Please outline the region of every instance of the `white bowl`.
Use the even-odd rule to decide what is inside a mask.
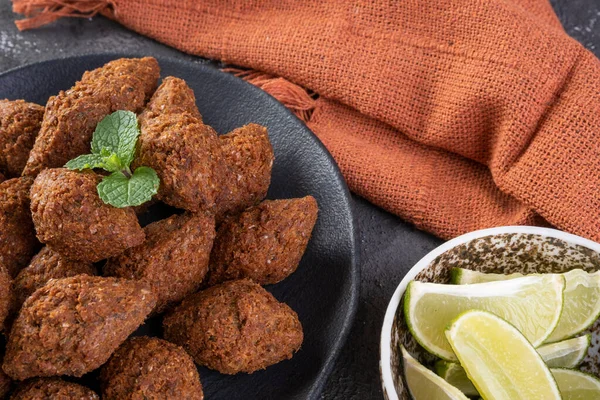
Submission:
[[[383,323],[380,346],[380,374],[385,398],[389,400],[407,400],[411,398],[405,389],[399,346],[403,344],[418,359],[426,365],[432,363],[433,357],[420,347],[412,337],[405,324],[401,303],[405,291],[409,282],[415,279],[432,282],[447,283],[449,279],[449,271],[452,266],[488,272],[505,273],[519,272],[523,273],[546,272],[560,273],[576,268],[581,268],[591,271],[600,270],[600,244],[578,236],[547,228],[518,226],[508,226],[470,232],[447,242],[433,250],[425,256],[410,270],[397,287],[388,306]],[[596,322],[589,331],[593,334],[592,345],[581,367],[586,372],[598,375],[600,363],[599,342],[600,323]]]

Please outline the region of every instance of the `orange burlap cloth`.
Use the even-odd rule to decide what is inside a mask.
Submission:
[[[31,18],[16,22],[21,29],[36,27],[65,15],[92,15],[99,12],[131,29],[186,52],[212,58],[260,72],[237,72],[274,95],[302,117],[335,157],[352,191],[434,234],[447,238],[475,229],[500,225],[548,223],[569,231],[600,241],[600,61],[564,32],[547,0],[255,0],[83,0],[13,0],[14,10]]]

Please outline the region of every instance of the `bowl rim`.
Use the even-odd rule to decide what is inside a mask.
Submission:
[[[398,285],[387,307],[382,327],[380,342],[380,374],[384,392],[389,400],[400,400],[394,385],[391,366],[391,335],[393,322],[401,299],[409,282],[413,280],[417,274],[429,266],[432,261],[440,255],[457,246],[479,238],[494,235],[517,233],[526,234],[534,234],[559,239],[571,244],[584,246],[600,254],[600,244],[582,237],[555,229],[530,226],[504,226],[474,231],[467,233],[448,241],[433,249],[422,258],[411,268]]]

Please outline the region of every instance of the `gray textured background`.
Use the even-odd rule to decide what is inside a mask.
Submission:
[[[356,214],[361,232],[359,242],[362,254],[362,278],[360,302],[355,322],[349,338],[323,395],[324,399],[370,400],[382,398],[378,372],[378,342],[381,325],[387,304],[395,288],[409,268],[425,254],[439,244],[440,240],[417,230],[390,214],[355,196]],[[187,55],[132,32],[115,23],[100,17],[89,20],[77,19],[65,19],[41,29],[20,33],[13,24],[14,17],[9,0],[0,0],[0,73],[9,69],[33,62],[65,56],[105,52],[131,52],[173,57],[198,62],[207,62],[199,58]],[[600,57],[600,0],[552,0],[554,7],[568,33]]]

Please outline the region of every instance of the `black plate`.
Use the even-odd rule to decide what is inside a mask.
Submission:
[[[355,239],[356,229],[352,214],[351,197],[336,164],[318,139],[292,114],[269,95],[245,82],[209,66],[167,59],[159,59],[162,77],[172,75],[185,79],[195,92],[198,106],[206,123],[222,134],[252,121],[268,127],[275,154],[275,160],[268,198],[290,198],[312,194],[317,200],[320,208],[318,220],[307,250],[297,271],[285,281],[267,288],[279,300],[285,302],[297,312],[304,328],[305,338],[301,350],[291,359],[250,375],[225,376],[205,368],[199,368],[206,399],[317,399],[350,328],[357,304],[359,271]],[[86,70],[93,69],[123,55],[91,55],[37,63],[0,74],[0,98],[17,99],[21,98],[44,105],[48,97],[72,86]],[[159,324],[151,323],[148,328],[156,335],[160,334]]]

